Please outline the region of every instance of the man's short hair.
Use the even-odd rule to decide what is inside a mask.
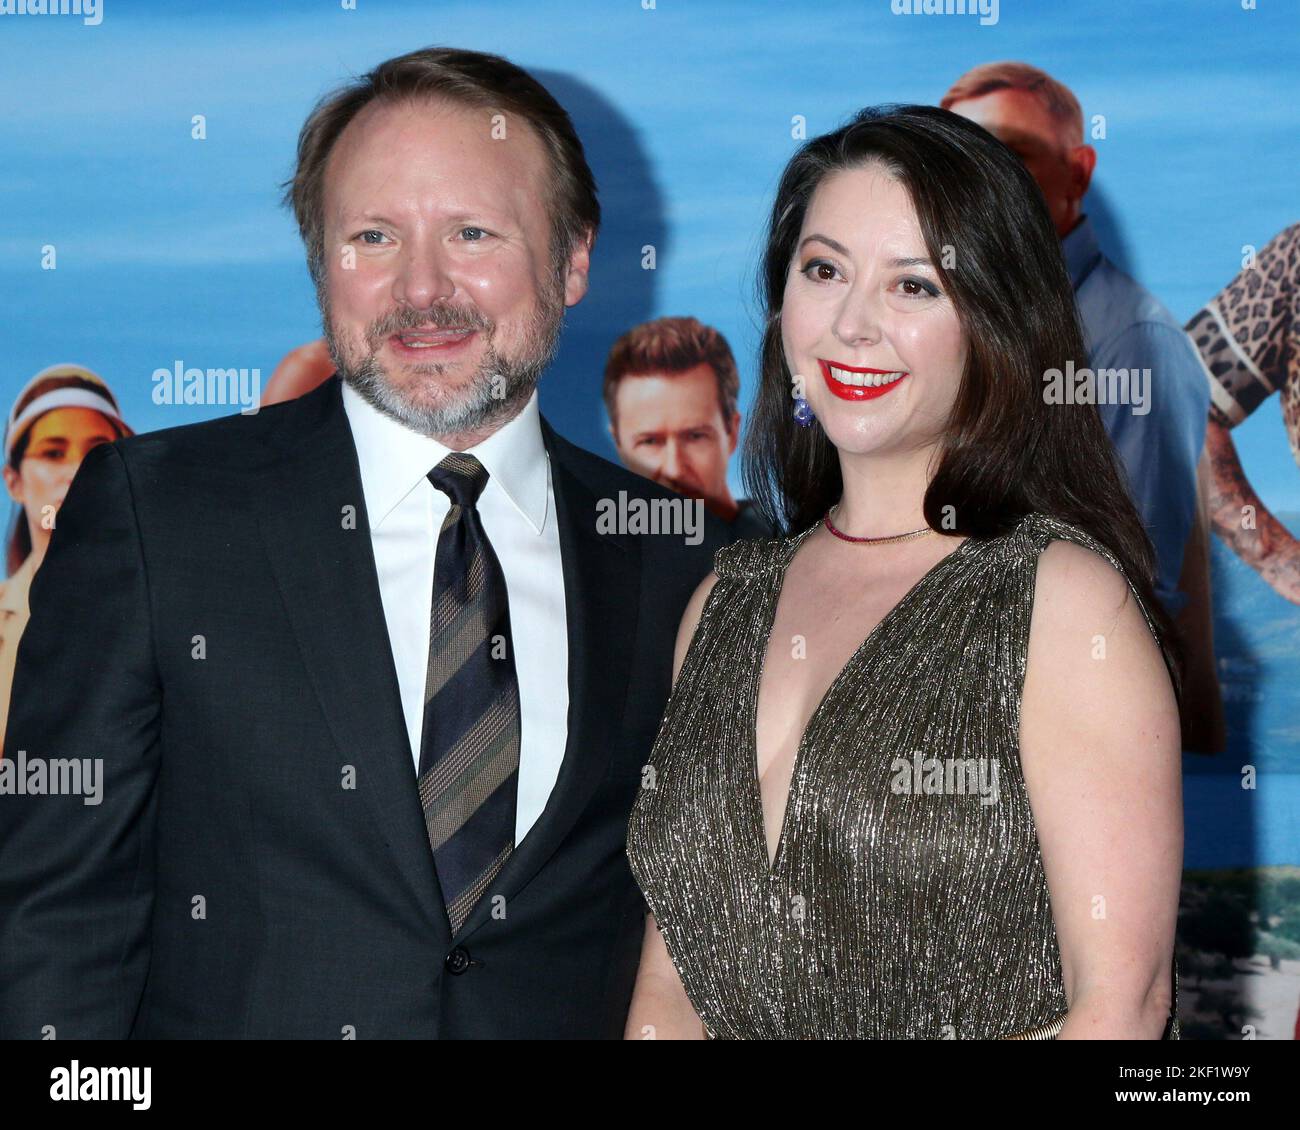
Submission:
[[[617,429],[616,399],[618,386],[624,377],[655,374],[672,375],[682,373],[701,364],[708,364],[714,373],[720,407],[724,421],[728,425],[736,412],[739,394],[739,377],[735,360],[727,341],[720,332],[692,317],[663,317],[636,326],[624,333],[614,344],[608,356],[604,373],[603,396],[611,424]]]
[[[940,108],[949,109],[956,103],[1005,89],[1024,91],[1034,95],[1065,133],[1071,144],[1083,144],[1083,118],[1080,103],[1069,88],[1042,70],[1022,62],[1004,61],[977,65],[957,79],[940,102]]]
[[[323,203],[325,169],[333,146],[353,118],[371,102],[444,101],[485,112],[485,130],[494,114],[520,118],[534,130],[549,156],[551,168],[547,211],[553,213],[550,254],[553,267],[558,270],[574,246],[589,232],[593,240],[601,222],[595,182],[569,115],[547,90],[527,72],[499,55],[433,46],[393,58],[319,101],[302,127],[297,144],[297,163],[293,177],[284,184],[284,203],[292,207],[307,251],[309,269],[318,287],[324,278],[325,257]]]

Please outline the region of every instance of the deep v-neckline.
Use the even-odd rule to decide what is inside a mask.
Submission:
[[[818,522],[799,536],[786,555],[765,627],[762,632],[755,680],[749,700],[752,704],[747,728],[749,740],[745,766],[750,786],[749,795],[751,818],[763,875],[773,879],[781,872],[789,833],[789,817],[799,794],[802,766],[806,759],[807,740],[828,703],[832,700],[849,671],[855,667],[860,657],[876,640],[884,626],[904,608],[939,570],[976,540],[968,536],[953,550],[934,563],[879,620],[863,640],[853,651],[826,688],[807,720],[796,747],[774,855],[769,857],[767,831],[758,764],[757,724],[759,703],[770,644],[788,571],[801,546],[818,527]]]

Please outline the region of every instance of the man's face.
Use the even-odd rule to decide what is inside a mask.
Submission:
[[[378,408],[412,428],[461,448],[480,441],[518,413],[554,354],[565,306],[576,304],[586,292],[589,244],[581,242],[562,266],[550,261],[549,164],[543,144],[524,122],[511,118],[495,123],[491,112],[424,100],[397,104],[372,103],[356,116],[336,142],[325,169],[323,277],[319,295],[328,346],[340,374]]]
[[[1089,146],[1074,144],[1035,95],[1025,91],[1004,89],[951,104],[951,111],[971,120],[995,136],[1018,155],[1041,189],[1059,236],[1064,237],[1078,221],[1082,198],[1086,194],[1096,159],[1095,151]]]
[[[726,421],[719,400],[717,381],[711,366],[704,362],[680,373],[623,376],[616,387],[613,432],[620,458],[627,468],[689,497],[700,499],[723,517],[734,517],[735,506],[726,483],[727,461],[736,447],[740,421],[739,412]]]

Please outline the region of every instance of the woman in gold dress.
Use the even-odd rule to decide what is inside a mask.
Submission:
[[[674,689],[629,823],[628,858],[651,911],[627,1031],[629,1038],[1176,1038],[1174,947],[1182,848],[1177,672],[1166,619],[1152,593],[1152,553],[1081,375],[1087,357],[1060,248],[1039,191],[1014,155],[973,123],[932,107],[866,109],[840,130],[808,142],[787,165],[772,212],[761,281],[767,314],[759,390],[744,457],[748,487],[781,537],[721,549],[680,625]]]

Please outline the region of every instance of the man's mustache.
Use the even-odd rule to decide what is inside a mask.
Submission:
[[[401,331],[421,328],[454,331],[481,331],[491,334],[495,327],[495,323],[475,309],[440,306],[435,306],[423,311],[408,307],[400,307],[372,324],[367,331],[367,341],[374,350],[387,338]]]

